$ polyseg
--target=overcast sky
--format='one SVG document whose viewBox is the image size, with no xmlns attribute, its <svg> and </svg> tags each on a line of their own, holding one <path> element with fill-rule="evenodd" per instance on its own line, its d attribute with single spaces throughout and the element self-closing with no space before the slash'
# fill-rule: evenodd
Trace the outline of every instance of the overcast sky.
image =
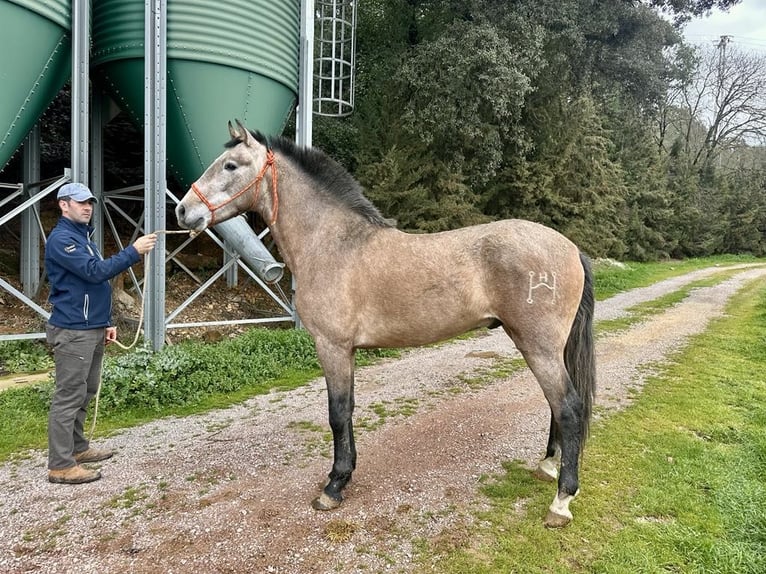
<svg viewBox="0 0 766 574">
<path fill-rule="evenodd" d="M 688 43 L 717 45 L 722 35 L 731 35 L 731 45 L 735 45 L 743 51 L 755 51 L 766 54 L 766 0 L 743 0 L 740 4 L 736 5 L 727 12 L 714 11 L 710 16 L 692 20 L 685 28 L 684 34 Z"/>
</svg>

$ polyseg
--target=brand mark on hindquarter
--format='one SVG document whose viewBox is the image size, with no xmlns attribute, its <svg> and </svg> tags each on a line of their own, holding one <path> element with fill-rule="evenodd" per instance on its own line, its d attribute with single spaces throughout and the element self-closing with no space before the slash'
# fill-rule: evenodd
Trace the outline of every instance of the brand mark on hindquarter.
<svg viewBox="0 0 766 574">
<path fill-rule="evenodd" d="M 552 294 L 552 300 L 555 301 L 556 297 L 556 286 L 557 272 L 550 272 L 550 278 L 548 272 L 541 272 L 529 271 L 529 286 L 527 303 L 531 304 L 535 302 L 533 297 L 534 291 L 540 288 L 547 288 Z M 537 275 L 537 281 L 535 278 Z"/>
</svg>

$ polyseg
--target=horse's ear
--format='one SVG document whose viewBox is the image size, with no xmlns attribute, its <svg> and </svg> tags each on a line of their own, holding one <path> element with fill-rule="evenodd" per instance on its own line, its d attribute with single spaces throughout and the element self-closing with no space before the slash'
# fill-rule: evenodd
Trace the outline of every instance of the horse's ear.
<svg viewBox="0 0 766 574">
<path fill-rule="evenodd" d="M 231 138 L 234 139 L 238 139 L 239 135 L 233 126 L 231 122 L 232 121 L 228 121 L 228 130 Z"/>
<path fill-rule="evenodd" d="M 249 141 L 250 133 L 248 129 L 241 123 L 239 119 L 235 119 L 236 123 L 240 131 L 240 137 L 245 145 L 249 145 Z"/>
</svg>

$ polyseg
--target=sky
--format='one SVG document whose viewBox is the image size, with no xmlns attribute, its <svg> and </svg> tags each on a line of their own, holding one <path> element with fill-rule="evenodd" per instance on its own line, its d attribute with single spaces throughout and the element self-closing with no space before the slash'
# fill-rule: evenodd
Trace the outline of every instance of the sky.
<svg viewBox="0 0 766 574">
<path fill-rule="evenodd" d="M 722 35 L 730 36 L 730 44 L 743 51 L 751 51 L 766 55 L 766 0 L 744 0 L 726 12 L 715 10 L 710 16 L 694 19 L 684 28 L 684 35 L 688 43 L 699 44 L 717 45 Z"/>
</svg>

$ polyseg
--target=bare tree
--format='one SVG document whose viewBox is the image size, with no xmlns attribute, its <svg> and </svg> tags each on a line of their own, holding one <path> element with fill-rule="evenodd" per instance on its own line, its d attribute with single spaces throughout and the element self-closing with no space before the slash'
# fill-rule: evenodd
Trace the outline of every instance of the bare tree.
<svg viewBox="0 0 766 574">
<path fill-rule="evenodd" d="M 766 140 L 766 57 L 752 53 L 742 51 L 730 44 L 730 37 L 723 36 L 718 46 L 700 49 L 697 54 L 696 73 L 669 93 L 668 108 L 672 112 L 665 117 L 673 129 L 664 130 L 663 136 L 673 136 L 693 165 L 701 168 L 718 158 L 723 150 L 760 143 Z"/>
</svg>

